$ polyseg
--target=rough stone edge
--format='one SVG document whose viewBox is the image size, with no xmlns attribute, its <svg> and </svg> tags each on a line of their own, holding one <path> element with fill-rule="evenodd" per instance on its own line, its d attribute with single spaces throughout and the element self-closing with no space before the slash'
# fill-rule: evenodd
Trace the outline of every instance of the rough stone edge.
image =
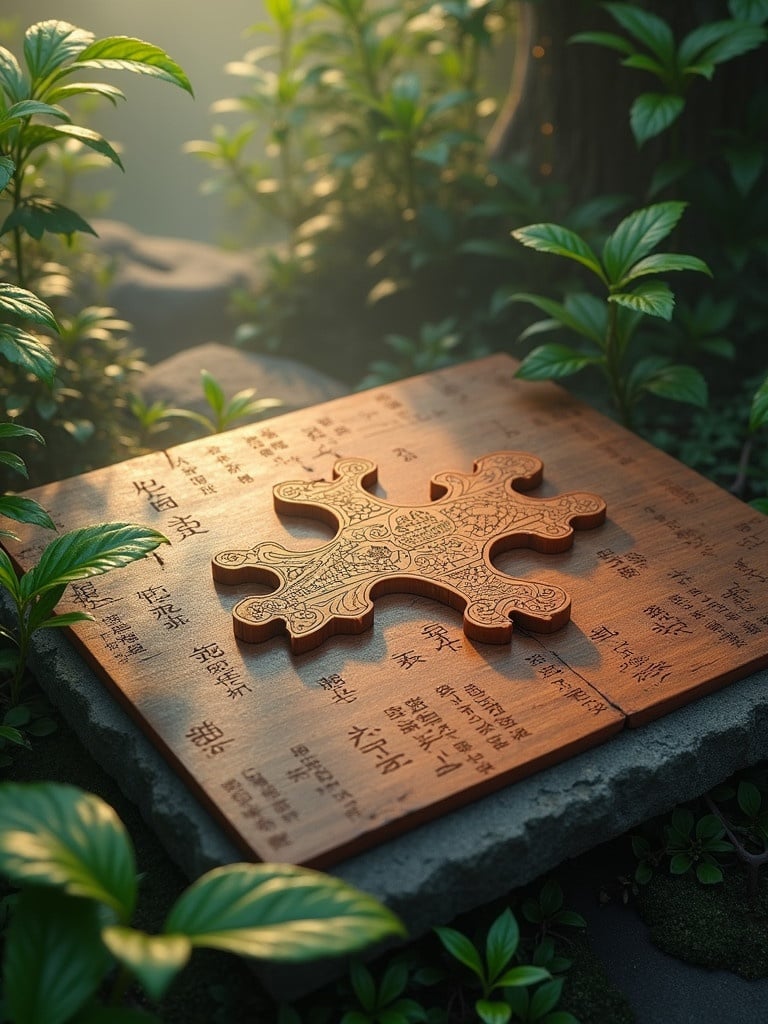
<svg viewBox="0 0 768 1024">
<path fill-rule="evenodd" d="M 328 872 L 378 897 L 402 917 L 411 937 L 527 883 L 564 862 L 709 789 L 733 773 L 768 756 L 768 671 L 764 670 L 636 730 L 627 729 L 609 741 L 337 865 Z M 34 637 L 29 667 L 94 758 L 118 782 L 126 796 L 136 804 L 168 853 L 191 879 L 216 865 L 244 859 L 238 850 L 64 636 L 53 631 Z M 330 963 L 284 972 L 271 967 L 266 982 L 272 993 L 296 996 L 338 973 Z"/>
</svg>

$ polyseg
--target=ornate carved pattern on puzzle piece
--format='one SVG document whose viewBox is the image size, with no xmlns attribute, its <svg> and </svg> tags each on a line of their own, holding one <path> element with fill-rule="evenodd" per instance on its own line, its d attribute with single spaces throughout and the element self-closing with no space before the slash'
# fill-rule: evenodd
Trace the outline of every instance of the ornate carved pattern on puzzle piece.
<svg viewBox="0 0 768 1024">
<path fill-rule="evenodd" d="M 497 452 L 475 460 L 473 474 L 450 472 L 437 474 L 431 481 L 431 505 L 396 506 L 364 490 L 376 482 L 377 466 L 367 459 L 343 458 L 335 462 L 333 482 L 286 482 L 273 487 L 276 511 L 320 518 L 338 530 L 335 539 L 311 551 L 291 552 L 278 543 L 262 542 L 250 548 L 219 552 L 211 563 L 215 580 L 228 584 L 258 582 L 276 586 L 274 593 L 242 599 L 233 610 L 234 632 L 239 639 L 256 644 L 287 628 L 294 654 L 311 650 L 336 633 L 360 633 L 373 624 L 373 598 L 386 593 L 408 593 L 429 597 L 464 611 L 464 632 L 470 639 L 492 643 L 510 642 L 513 620 L 536 632 L 552 632 L 569 622 L 571 598 L 556 585 L 518 579 L 497 571 L 490 562 L 495 554 L 520 546 L 546 553 L 562 552 L 572 545 L 574 528 L 587 529 L 600 525 L 605 519 L 606 504 L 594 493 L 572 492 L 551 498 L 532 498 L 520 493 L 541 483 L 543 466 L 539 458 L 523 452 Z"/>
</svg>

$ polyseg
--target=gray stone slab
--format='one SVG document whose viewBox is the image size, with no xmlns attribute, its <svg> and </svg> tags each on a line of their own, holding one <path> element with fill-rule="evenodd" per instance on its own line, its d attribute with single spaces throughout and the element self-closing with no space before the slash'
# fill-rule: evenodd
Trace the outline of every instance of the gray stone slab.
<svg viewBox="0 0 768 1024">
<path fill-rule="evenodd" d="M 337 865 L 330 872 L 373 894 L 400 914 L 412 937 L 530 881 L 567 860 L 712 787 L 738 769 L 768 757 L 768 671 L 761 671 L 639 729 L 627 730 L 603 744 Z M 136 802 L 170 854 L 191 878 L 217 864 L 243 857 L 63 636 L 52 633 L 37 636 L 30 661 L 37 678 L 99 763 L 115 777 L 129 798 Z M 315 970 L 282 972 L 271 968 L 267 980 L 272 991 L 296 994 L 329 978 L 332 967 Z"/>
</svg>

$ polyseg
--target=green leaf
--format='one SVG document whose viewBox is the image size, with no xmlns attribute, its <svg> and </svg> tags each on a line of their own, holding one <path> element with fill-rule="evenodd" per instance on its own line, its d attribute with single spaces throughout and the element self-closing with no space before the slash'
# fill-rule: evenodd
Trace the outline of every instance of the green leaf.
<svg viewBox="0 0 768 1024">
<path fill-rule="evenodd" d="M 18 1024 L 66 1024 L 96 992 L 109 962 L 99 936 L 99 909 L 96 904 L 58 892 L 30 887 L 21 892 L 7 933 L 4 980 L 6 1008 L 11 1019 Z"/>
<path fill-rule="evenodd" d="M 408 984 L 409 972 L 407 963 L 395 960 L 389 963 L 380 981 L 378 1002 L 380 1006 L 388 1006 L 400 997 Z"/>
<path fill-rule="evenodd" d="M 671 320 L 674 308 L 674 295 L 666 284 L 660 281 L 643 282 L 630 292 L 616 292 L 609 296 L 609 300 L 623 307 L 648 315 L 656 316 L 666 320 Z"/>
<path fill-rule="evenodd" d="M 106 139 L 93 130 L 75 125 L 70 124 L 56 126 L 52 129 L 57 135 L 76 139 L 85 146 L 106 157 L 123 171 L 124 169 L 122 162 L 117 152 Z M 73 230 L 87 230 L 80 227 Z"/>
<path fill-rule="evenodd" d="M 720 839 L 725 833 L 725 829 L 719 818 L 714 814 L 708 814 L 701 817 L 696 823 L 695 834 L 698 839 Z"/>
<path fill-rule="evenodd" d="M 703 884 L 716 884 L 722 882 L 723 878 L 723 872 L 717 865 L 705 861 L 696 865 L 696 875 L 698 880 Z"/>
<path fill-rule="evenodd" d="M 47 304 L 30 291 L 11 284 L 0 283 L 0 308 L 6 314 L 18 317 L 47 327 L 59 334 L 59 326 L 53 313 Z"/>
<path fill-rule="evenodd" d="M 671 201 L 656 204 L 634 211 L 621 221 L 605 242 L 602 255 L 605 268 L 611 283 L 620 282 L 636 263 L 651 252 L 656 245 L 673 231 L 683 214 L 686 204 L 678 201 Z"/>
<path fill-rule="evenodd" d="M 114 909 L 122 920 L 128 920 L 133 910 L 136 896 L 136 874 L 132 847 L 124 827 L 111 807 L 97 797 L 67 785 L 51 783 L 2 783 L 0 787 L 0 870 L 17 884 L 33 884 L 60 888 L 71 895 L 96 900 Z"/>
<path fill-rule="evenodd" d="M 24 747 L 29 748 L 30 746 L 29 742 L 19 730 L 12 726 L 2 724 L 0 727 L 0 740 Z"/>
<path fill-rule="evenodd" d="M 671 818 L 672 828 L 683 837 L 689 837 L 693 829 L 695 820 L 692 812 L 687 808 L 679 808 L 673 810 Z"/>
<path fill-rule="evenodd" d="M 7 94 L 11 101 L 16 102 L 28 96 L 30 87 L 22 72 L 21 68 L 14 54 L 4 47 L 0 47 L 0 86 Z"/>
<path fill-rule="evenodd" d="M 641 385 L 642 389 L 663 398 L 691 404 L 702 408 L 706 407 L 708 394 L 706 381 L 700 372 L 692 366 L 672 364 L 664 366 L 648 377 Z"/>
<path fill-rule="evenodd" d="M 538 1020 L 543 1017 L 555 1008 L 560 998 L 564 982 L 564 978 L 557 978 L 543 984 L 533 992 L 531 1000 L 531 1016 L 534 1020 Z"/>
<path fill-rule="evenodd" d="M 29 27 L 25 33 L 24 54 L 33 81 L 40 83 L 57 69 L 77 56 L 93 38 L 93 34 L 64 21 L 51 19 L 38 22 Z"/>
<path fill-rule="evenodd" d="M 6 422 L 0 422 L 0 439 L 18 438 L 22 437 L 31 439 L 41 444 L 45 444 L 44 439 L 39 432 L 31 428 L 16 423 Z"/>
<path fill-rule="evenodd" d="M 94 67 L 124 70 L 161 79 L 176 85 L 193 96 L 193 90 L 183 69 L 160 48 L 141 40 L 122 36 L 114 36 L 95 41 L 80 53 L 78 61 L 72 68 Z"/>
<path fill-rule="evenodd" d="M 482 999 L 475 1002 L 475 1011 L 483 1024 L 507 1024 L 511 1017 L 511 1008 L 507 1003 Z"/>
<path fill-rule="evenodd" d="M 741 780 L 738 785 L 737 794 L 737 799 L 739 807 L 746 817 L 753 819 L 759 815 L 762 802 L 761 792 L 755 784 L 747 780 Z"/>
<path fill-rule="evenodd" d="M 102 932 L 102 939 L 112 955 L 133 973 L 153 1000 L 160 1000 L 173 979 L 188 961 L 192 947 L 188 937 L 181 935 L 150 935 L 129 927 L 113 925 L 105 927 Z"/>
<path fill-rule="evenodd" d="M 553 878 L 549 878 L 542 887 L 539 898 L 542 913 L 545 918 L 551 918 L 559 911 L 563 903 L 563 895 L 561 886 L 557 880 Z"/>
<path fill-rule="evenodd" d="M 57 103 L 75 96 L 88 95 L 101 96 L 116 106 L 118 100 L 125 100 L 125 95 L 120 89 L 107 83 L 78 82 L 59 86 L 47 93 L 52 103 Z"/>
<path fill-rule="evenodd" d="M 657 76 L 664 83 L 667 76 L 667 71 L 659 61 L 650 55 L 643 53 L 634 53 L 621 62 L 622 66 L 646 71 Z"/>
<path fill-rule="evenodd" d="M 53 384 L 56 370 L 56 359 L 44 341 L 16 326 L 7 324 L 0 324 L 0 353 L 11 363 L 19 366 L 50 386 Z"/>
<path fill-rule="evenodd" d="M 103 573 L 126 565 L 144 556 L 168 540 L 159 532 L 147 527 L 123 523 L 104 523 L 73 530 L 53 540 L 45 549 L 37 565 L 28 571 L 22 579 L 22 592 L 26 598 L 50 588 Z"/>
<path fill-rule="evenodd" d="M 497 976 L 502 973 L 507 964 L 514 954 L 517 948 L 519 940 L 519 930 L 517 922 L 511 910 L 507 908 L 495 920 L 488 932 L 486 942 L 486 957 L 489 984 L 493 984 Z"/>
<path fill-rule="evenodd" d="M 5 189 L 13 177 L 15 170 L 15 165 L 12 159 L 8 156 L 0 155 L 0 192 Z"/>
<path fill-rule="evenodd" d="M 638 146 L 658 135 L 670 126 L 681 114 L 685 106 L 685 99 L 679 95 L 668 93 L 643 93 L 636 97 L 630 109 L 630 126 Z"/>
<path fill-rule="evenodd" d="M 590 43 L 602 46 L 629 55 L 634 53 L 634 47 L 626 38 L 617 34 L 613 33 L 598 31 L 585 31 L 573 35 L 568 39 L 568 43 Z"/>
<path fill-rule="evenodd" d="M 760 24 L 768 18 L 768 0 L 729 0 L 728 6 L 730 14 L 734 19 L 755 24 Z"/>
<path fill-rule="evenodd" d="M 725 62 L 759 47 L 768 37 L 765 29 L 756 24 L 741 24 L 729 20 L 703 24 L 690 32 L 682 41 L 679 52 L 679 60 L 684 72 L 690 65 L 707 64 L 714 65 Z"/>
<path fill-rule="evenodd" d="M 603 270 L 596 256 L 587 242 L 571 230 L 556 224 L 542 223 L 528 226 L 513 230 L 511 234 L 518 242 L 534 250 L 558 255 L 575 261 L 585 266 L 598 276 L 601 280 L 605 281 Z"/>
<path fill-rule="evenodd" d="M 206 370 L 201 370 L 201 379 L 202 387 L 205 398 L 213 412 L 218 416 L 223 411 L 226 400 L 223 390 L 214 377 Z"/>
<path fill-rule="evenodd" d="M 12 471 L 17 473 L 26 478 L 28 477 L 28 473 L 26 465 L 23 459 L 15 453 L 0 450 L 0 464 L 4 465 Z"/>
<path fill-rule="evenodd" d="M 55 525 L 49 515 L 36 500 L 20 496 L 10 495 L 0 495 L 0 516 L 4 516 L 15 521 L 31 525 L 37 525 L 49 529 L 55 530 Z"/>
<path fill-rule="evenodd" d="M 621 3 L 607 3 L 603 6 L 620 25 L 659 58 L 666 67 L 671 68 L 674 62 L 675 50 L 674 36 L 670 27 L 665 21 L 656 15 L 642 9 L 635 4 Z"/>
<path fill-rule="evenodd" d="M 546 380 L 557 379 L 572 375 L 590 365 L 595 365 L 600 361 L 598 357 L 591 357 L 583 355 L 576 350 L 566 346 L 554 344 L 546 344 L 535 349 L 527 355 L 520 365 L 516 374 L 519 378 L 527 380 Z"/>
<path fill-rule="evenodd" d="M 768 377 L 767 375 L 758 388 L 752 400 L 750 412 L 749 429 L 753 432 L 759 429 L 768 422 Z"/>
<path fill-rule="evenodd" d="M 452 928 L 444 926 L 436 926 L 434 930 L 445 949 L 457 960 L 472 971 L 481 981 L 485 981 L 485 973 L 479 952 L 471 941 L 462 933 Z"/>
<path fill-rule="evenodd" d="M 678 853 L 671 858 L 670 865 L 670 872 L 673 874 L 684 874 L 689 870 L 693 863 L 689 855 L 682 853 Z"/>
<path fill-rule="evenodd" d="M 587 923 L 584 917 L 575 911 L 567 910 L 560 910 L 554 919 L 557 924 L 565 925 L 570 927 L 583 928 L 587 928 Z"/>
<path fill-rule="evenodd" d="M 704 261 L 696 257 L 682 254 L 666 253 L 656 253 L 645 257 L 633 265 L 625 276 L 618 284 L 622 287 L 639 277 L 651 274 L 684 271 L 688 270 L 704 273 L 711 277 L 711 271 Z"/>
<path fill-rule="evenodd" d="M 349 979 L 356 997 L 366 1014 L 374 1015 L 378 1001 L 375 982 L 369 970 L 360 961 L 354 961 L 350 964 L 349 973 Z"/>
<path fill-rule="evenodd" d="M 4 549 L 0 548 L 0 586 L 4 587 L 11 594 L 14 599 L 14 603 L 18 603 L 20 592 L 19 580 L 17 576 L 12 563 L 8 555 Z"/>
<path fill-rule="evenodd" d="M 545 312 L 560 324 L 591 340 L 599 347 L 604 346 L 605 330 L 607 320 L 604 303 L 595 297 L 586 293 L 579 293 L 566 297 L 564 305 L 546 297 L 527 293 L 514 293 L 508 296 L 508 302 L 528 302 Z"/>
<path fill-rule="evenodd" d="M 551 976 L 547 970 L 543 968 L 527 965 L 519 965 L 511 968 L 501 977 L 496 981 L 496 987 L 504 988 L 511 987 L 524 987 L 548 980 Z"/>
<path fill-rule="evenodd" d="M 9 214 L 0 229 L 0 236 L 14 228 L 24 229 L 32 238 L 39 241 L 45 231 L 56 234 L 70 235 L 79 231 L 95 235 L 93 228 L 76 212 L 46 197 L 35 196 L 27 198 Z"/>
<path fill-rule="evenodd" d="M 187 889 L 172 908 L 165 925 L 165 932 L 186 934 L 194 946 L 209 946 L 249 956 L 285 961 L 301 961 L 357 950 L 386 936 L 405 934 L 401 922 L 374 898 L 355 889 L 338 879 L 288 864 L 233 864 L 208 872 Z"/>
</svg>

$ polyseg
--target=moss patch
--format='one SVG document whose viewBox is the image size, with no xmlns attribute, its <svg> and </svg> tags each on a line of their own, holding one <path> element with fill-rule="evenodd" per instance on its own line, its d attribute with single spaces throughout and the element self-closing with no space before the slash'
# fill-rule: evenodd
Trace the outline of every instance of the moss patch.
<svg viewBox="0 0 768 1024">
<path fill-rule="evenodd" d="M 723 884 L 703 887 L 690 875 L 680 877 L 657 875 L 641 890 L 638 901 L 639 912 L 649 928 L 652 940 L 663 951 L 689 963 L 715 969 L 725 969 L 749 979 L 768 978 L 768 878 L 762 877 L 757 898 L 751 901 L 747 891 L 746 875 L 735 868 L 726 872 Z"/>
</svg>

